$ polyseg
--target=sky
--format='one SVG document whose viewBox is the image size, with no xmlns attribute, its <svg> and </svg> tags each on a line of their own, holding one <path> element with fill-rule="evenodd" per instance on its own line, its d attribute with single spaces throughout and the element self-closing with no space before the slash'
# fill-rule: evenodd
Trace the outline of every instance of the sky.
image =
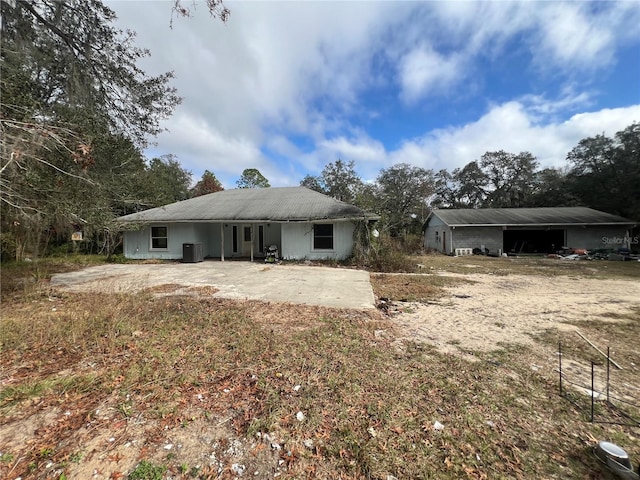
<svg viewBox="0 0 640 480">
<path fill-rule="evenodd" d="M 486 151 L 531 152 L 543 167 L 566 167 L 566 154 L 584 138 L 600 134 L 611 136 L 640 119 L 640 2 L 462 1 L 226 1 L 232 15 L 226 24 L 210 17 L 204 3 L 196 3 L 191 18 L 172 18 L 172 1 L 110 0 L 105 3 L 118 14 L 117 27 L 137 32 L 136 45 L 151 50 L 151 56 L 140 61 L 141 68 L 153 75 L 174 71 L 173 84 L 184 101 L 162 125 L 167 129 L 144 154 L 150 158 L 172 153 L 197 182 L 206 168 L 214 173 L 226 189 L 234 188 L 244 168 L 256 168 L 275 186 L 297 186 L 306 175 L 319 175 L 326 164 L 339 160 L 355 162 L 356 171 L 364 181 L 374 181 L 380 171 L 400 162 L 429 169 L 451 171 L 481 157 Z"/>
</svg>

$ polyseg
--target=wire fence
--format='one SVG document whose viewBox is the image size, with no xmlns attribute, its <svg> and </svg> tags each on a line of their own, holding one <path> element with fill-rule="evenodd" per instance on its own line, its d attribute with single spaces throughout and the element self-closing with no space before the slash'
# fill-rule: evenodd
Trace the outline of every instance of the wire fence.
<svg viewBox="0 0 640 480">
<path fill-rule="evenodd" d="M 598 368 L 602 365 L 590 361 L 590 385 L 585 385 L 584 380 L 580 381 L 570 377 L 563 369 L 563 357 L 562 342 L 558 343 L 559 370 L 559 384 L 560 396 L 570 401 L 580 410 L 590 408 L 590 419 L 591 423 L 610 424 L 640 428 L 640 399 L 626 395 L 627 398 L 621 398 L 619 393 L 614 393 L 620 391 L 613 383 L 611 372 L 611 364 L 618 365 L 611 360 L 609 346 L 606 353 L 606 363 L 602 366 L 605 372 L 600 372 Z M 589 395 L 591 401 L 585 406 L 585 402 L 578 402 L 568 393 L 567 385 L 580 389 Z M 597 384 L 597 380 L 601 380 L 604 375 L 604 392 Z M 597 408 L 603 402 L 607 408 Z"/>
</svg>

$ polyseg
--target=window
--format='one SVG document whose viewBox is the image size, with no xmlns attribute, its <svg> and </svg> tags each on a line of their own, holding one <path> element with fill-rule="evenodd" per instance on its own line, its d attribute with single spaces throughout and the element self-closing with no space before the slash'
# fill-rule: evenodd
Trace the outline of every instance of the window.
<svg viewBox="0 0 640 480">
<path fill-rule="evenodd" d="M 315 224 L 313 230 L 313 250 L 333 250 L 333 224 Z"/>
<path fill-rule="evenodd" d="M 251 242 L 251 237 L 252 233 L 251 228 L 252 227 L 246 226 L 244 228 L 244 241 L 247 242 Z"/>
<path fill-rule="evenodd" d="M 165 227 L 151 227 L 151 249 L 168 249 L 168 229 L 165 225 Z"/>
</svg>

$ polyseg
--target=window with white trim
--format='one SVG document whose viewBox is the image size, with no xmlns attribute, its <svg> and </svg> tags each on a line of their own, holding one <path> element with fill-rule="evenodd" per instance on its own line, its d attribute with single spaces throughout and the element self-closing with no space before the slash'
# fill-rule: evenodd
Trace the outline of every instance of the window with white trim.
<svg viewBox="0 0 640 480">
<path fill-rule="evenodd" d="M 151 228 L 151 249 L 168 249 L 168 227 L 164 226 L 156 226 Z"/>
<path fill-rule="evenodd" d="M 334 234 L 334 224 L 315 224 L 313 228 L 313 250 L 333 250 Z"/>
</svg>

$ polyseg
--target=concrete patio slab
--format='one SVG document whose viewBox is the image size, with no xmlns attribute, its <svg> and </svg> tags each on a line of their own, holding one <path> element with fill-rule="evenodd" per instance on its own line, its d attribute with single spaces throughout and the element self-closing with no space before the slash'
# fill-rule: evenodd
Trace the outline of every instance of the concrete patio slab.
<svg viewBox="0 0 640 480">
<path fill-rule="evenodd" d="M 51 280 L 51 285 L 66 291 L 81 292 L 135 292 L 162 285 L 176 285 L 174 293 L 181 293 L 180 287 L 213 287 L 218 290 L 211 297 L 238 299 L 244 299 L 324 306 L 338 308 L 368 309 L 375 308 L 373 292 L 368 272 L 359 270 L 299 265 L 253 263 L 236 261 L 223 262 L 217 261 L 207 261 L 199 263 L 128 264 L 101 265 L 69 273 L 55 274 Z"/>
</svg>

